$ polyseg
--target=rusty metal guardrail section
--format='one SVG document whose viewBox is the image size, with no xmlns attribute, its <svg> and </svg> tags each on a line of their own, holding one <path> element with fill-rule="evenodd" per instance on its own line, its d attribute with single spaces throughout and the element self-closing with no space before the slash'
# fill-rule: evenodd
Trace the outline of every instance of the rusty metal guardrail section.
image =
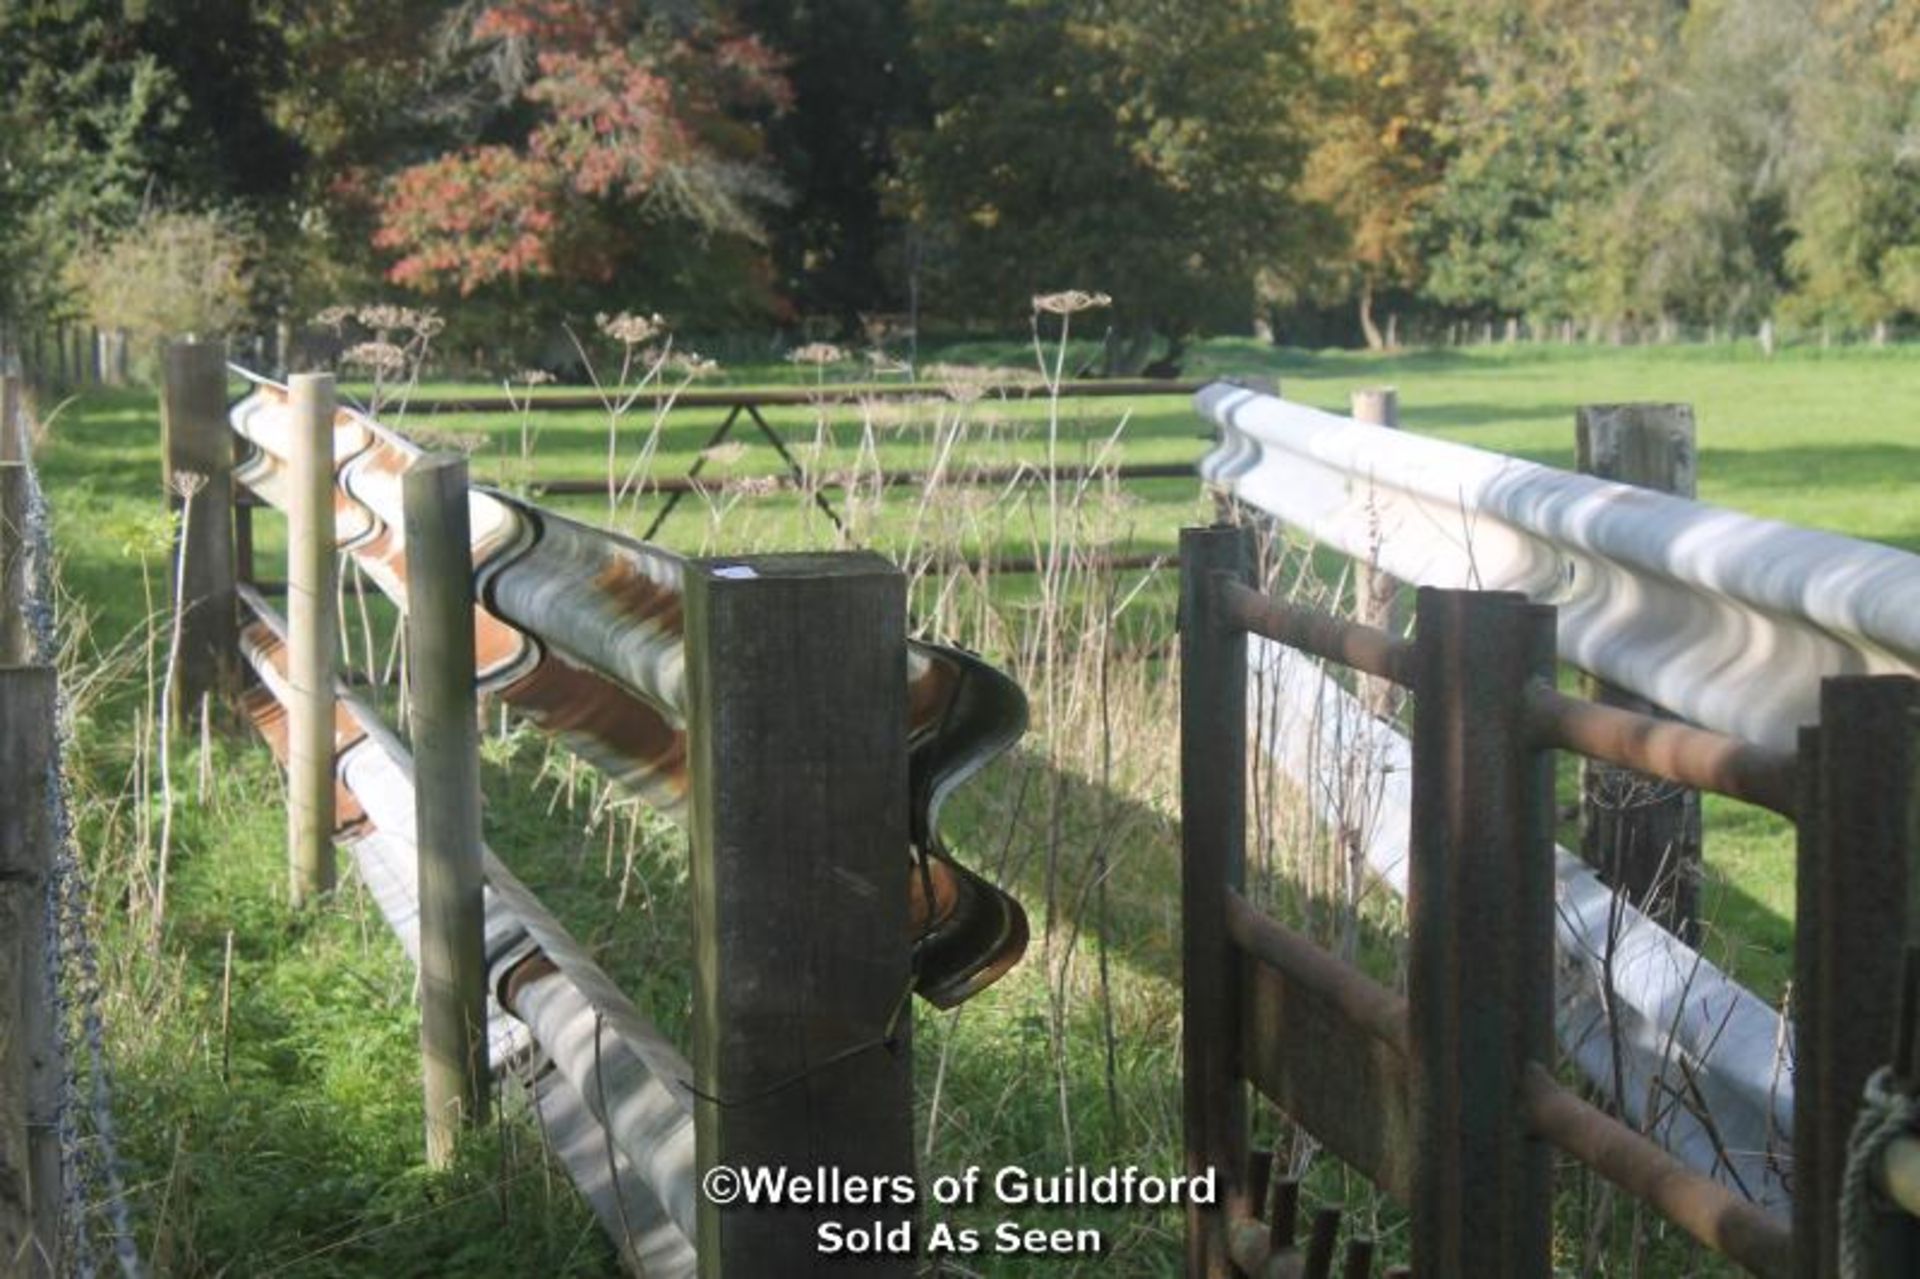
<svg viewBox="0 0 1920 1279">
<path fill-rule="evenodd" d="M 623 786 L 676 820 L 683 820 L 688 787 L 681 605 L 682 560 L 666 550 L 581 524 L 495 490 L 474 489 L 469 498 L 476 580 L 476 670 L 482 691 L 500 698 Z M 1027 725 L 1025 697 L 1010 678 L 973 655 L 949 646 L 913 641 L 908 654 L 911 820 L 917 870 L 912 877 L 917 992 L 939 1007 L 954 1006 L 1007 972 L 1024 952 L 1028 925 L 1014 897 L 954 860 L 938 833 L 939 810 L 952 790 L 1017 741 Z M 342 408 L 335 422 L 335 541 L 403 611 L 407 600 L 400 478 L 423 450 L 364 414 Z M 238 369 L 255 389 L 231 409 L 230 423 L 251 449 L 234 470 L 235 482 L 284 510 L 290 471 L 291 424 L 285 387 Z"/>
<path fill-rule="evenodd" d="M 1266 1181 L 1249 1157 L 1243 1083 L 1250 1082 L 1340 1157 L 1412 1209 L 1413 1270 L 1432 1279 L 1545 1276 L 1552 1271 L 1552 1146 L 1587 1166 L 1754 1275 L 1815 1279 L 1855 1245 L 1874 1251 L 1864 1275 L 1902 1275 L 1915 1222 L 1887 1231 L 1901 1210 L 1859 1200 L 1858 1173 L 1900 1204 L 1903 1154 L 1861 1148 L 1854 1118 L 1868 1080 L 1890 1055 L 1902 1087 L 1912 1086 L 1920 1022 L 1916 980 L 1920 910 L 1906 905 L 1920 872 L 1912 821 L 1920 809 L 1920 682 L 1905 676 L 1831 676 L 1821 684 L 1819 725 L 1801 731 L 1796 753 L 1561 695 L 1553 685 L 1555 610 L 1514 593 L 1421 588 L 1413 641 L 1262 596 L 1253 589 L 1253 530 L 1219 526 L 1182 532 L 1182 781 L 1187 1155 L 1189 1167 L 1219 1169 L 1223 1195 L 1189 1215 L 1189 1274 L 1272 1273 L 1292 1259 L 1263 1218 Z M 1556 893 L 1552 751 L 1565 750 L 1780 811 L 1797 822 L 1792 1226 L 1563 1087 L 1552 1078 Z M 1256 636 L 1405 685 L 1414 695 L 1408 853 L 1408 992 L 1404 999 L 1253 907 L 1245 898 L 1249 636 Z M 1841 1206 L 1848 1200 L 1874 1220 L 1872 1243 Z"/>
</svg>

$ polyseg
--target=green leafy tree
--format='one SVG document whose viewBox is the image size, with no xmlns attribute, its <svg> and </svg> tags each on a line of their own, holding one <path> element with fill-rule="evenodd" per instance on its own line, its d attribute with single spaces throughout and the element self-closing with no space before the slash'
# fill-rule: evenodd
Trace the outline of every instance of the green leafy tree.
<svg viewBox="0 0 1920 1279">
<path fill-rule="evenodd" d="M 1429 208 L 1424 229 L 1428 244 L 1429 296 L 1445 305 L 1481 312 L 1617 319 L 1647 308 L 1637 269 L 1645 249 L 1643 222 L 1633 214 L 1636 184 L 1648 160 L 1651 104 L 1678 15 L 1667 0 L 1587 0 L 1569 5 L 1546 0 L 1498 0 L 1494 3 L 1455 3 L 1444 15 L 1466 72 L 1449 103 L 1439 132 L 1454 154 Z"/>
<path fill-rule="evenodd" d="M 1300 39 L 1283 0 L 1218 0 L 1201 16 L 1180 0 L 916 0 L 912 11 L 933 110 L 932 125 L 906 139 L 905 211 L 938 249 L 933 294 L 947 312 L 1007 324 L 1026 314 L 1030 294 L 1060 287 L 1098 288 L 1113 295 L 1122 366 L 1143 359 L 1155 330 L 1178 337 L 1205 323 L 1244 324 L 1252 311 L 1255 277 L 1301 269 L 1308 222 L 1297 187 L 1307 145 L 1289 106 L 1309 79 Z"/>
<path fill-rule="evenodd" d="M 78 0 L 59 3 L 0 1 L 0 81 L 9 87 L 0 105 L 0 264 L 6 265 L 3 302 L 15 315 L 66 308 L 60 265 L 83 245 L 130 228 L 153 206 L 205 207 L 243 202 L 265 207 L 286 196 L 301 158 L 297 146 L 271 120 L 261 88 L 280 72 L 282 51 L 272 31 L 244 0 L 180 0 L 166 4 Z"/>
<path fill-rule="evenodd" d="M 1822 0 L 1815 8 L 1814 72 L 1799 83 L 1796 104 L 1798 134 L 1790 193 L 1790 222 L 1797 236 L 1787 254 L 1797 285 L 1794 306 L 1799 313 L 1856 325 L 1877 325 L 1900 316 L 1920 314 L 1920 149 L 1913 140 L 1920 135 L 1920 11 L 1913 6 L 1856 0 Z"/>
<path fill-rule="evenodd" d="M 885 202 L 898 177 L 895 136 L 928 123 L 925 93 L 905 0 L 827 0 L 798 6 L 789 0 L 735 0 L 734 13 L 781 56 L 792 91 L 792 107 L 766 119 L 767 152 L 792 200 L 769 225 L 778 290 L 802 313 L 835 315 L 852 332 L 863 312 L 898 309 L 904 302 L 910 247 L 906 225 Z"/>
<path fill-rule="evenodd" d="M 1309 129 L 1314 144 L 1304 174 L 1303 192 L 1329 209 L 1338 232 L 1336 250 L 1348 265 L 1339 284 L 1357 299 L 1360 324 L 1370 348 L 1386 345 L 1372 312 L 1375 294 L 1385 287 L 1418 285 L 1424 269 L 1419 238 L 1421 218 L 1437 192 L 1445 167 L 1445 149 L 1436 133 L 1455 74 L 1455 54 L 1422 7 L 1403 0 L 1306 0 L 1297 7 L 1323 81 Z"/>
</svg>

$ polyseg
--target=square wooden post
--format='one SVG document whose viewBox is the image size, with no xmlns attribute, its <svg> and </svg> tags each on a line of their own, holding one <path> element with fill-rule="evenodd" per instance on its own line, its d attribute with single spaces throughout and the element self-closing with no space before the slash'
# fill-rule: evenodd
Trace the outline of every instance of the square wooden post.
<svg viewBox="0 0 1920 1279">
<path fill-rule="evenodd" d="M 685 579 L 687 690 L 695 960 L 693 1048 L 699 1169 L 784 1167 L 799 1175 L 827 1166 L 850 1174 L 913 1175 L 911 1054 L 905 585 L 899 571 L 877 555 L 859 554 L 766 556 L 695 561 Z M 717 1204 L 704 1193 L 699 1204 L 697 1249 L 702 1276 L 806 1275 L 846 1269 L 849 1262 L 817 1251 L 816 1232 L 822 1221 L 909 1223 L 911 1206 L 778 1208 Z M 915 1261 L 910 1255 L 860 1259 L 860 1273 L 907 1276 Z"/>
</svg>

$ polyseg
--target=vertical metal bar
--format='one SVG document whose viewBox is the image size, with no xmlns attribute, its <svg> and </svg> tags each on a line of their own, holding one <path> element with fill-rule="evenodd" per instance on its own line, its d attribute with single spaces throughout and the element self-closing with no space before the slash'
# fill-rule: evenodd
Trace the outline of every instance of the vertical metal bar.
<svg viewBox="0 0 1920 1279">
<path fill-rule="evenodd" d="M 1698 941 L 1703 841 L 1699 792 L 1600 761 L 1582 761 L 1581 856 L 1645 912 L 1690 944 Z M 1634 403 L 1581 406 L 1576 413 L 1576 458 L 1581 473 L 1686 497 L 1695 496 L 1697 480 L 1696 428 L 1692 408 L 1687 404 Z M 1602 704 L 1652 714 L 1664 713 L 1647 699 L 1590 676 L 1586 695 Z"/>
<path fill-rule="evenodd" d="M 293 434 L 288 519 L 288 652 L 290 693 L 288 758 L 290 882 L 291 903 L 298 908 L 335 885 L 334 849 L 335 618 L 334 419 L 337 405 L 332 374 L 295 374 L 290 381 Z"/>
<path fill-rule="evenodd" d="M 1224 1279 L 1233 1274 L 1226 1223 L 1247 1211 L 1245 1182 L 1247 1123 L 1239 1024 L 1239 962 L 1225 928 L 1227 893 L 1243 889 L 1246 829 L 1246 635 L 1222 620 L 1215 600 L 1222 579 L 1253 584 L 1253 537 L 1251 529 L 1217 526 L 1181 530 L 1180 677 L 1182 860 L 1182 974 L 1185 1165 L 1188 1174 L 1214 1173 L 1220 1192 L 1215 1206 L 1189 1206 L 1186 1274 L 1194 1279 Z"/>
<path fill-rule="evenodd" d="M 59 1044 L 48 994 L 53 976 L 47 946 L 47 891 L 54 853 L 48 816 L 51 746 L 55 725 L 57 685 L 50 667 L 0 668 L 0 1250 L 6 1273 L 39 1276 L 58 1273 L 63 1196 L 58 1124 L 60 1079 Z"/>
<path fill-rule="evenodd" d="M 413 741 L 420 920 L 421 1033 L 428 1163 L 442 1168 L 451 1162 L 460 1129 L 485 1123 L 489 1103 L 483 903 L 483 868 L 474 637 L 474 591 L 466 459 L 460 455 L 433 454 L 419 460 L 403 475 L 404 541 L 408 605 L 406 618 Z"/>
<path fill-rule="evenodd" d="M 227 416 L 224 347 L 215 342 L 170 342 L 164 351 L 162 407 L 166 483 L 170 502 L 187 542 L 172 555 L 174 597 L 180 605 L 178 658 L 170 710 L 176 724 L 190 723 L 206 693 L 216 705 L 232 706 L 239 679 L 232 515 L 234 446 Z"/>
<path fill-rule="evenodd" d="M 907 794 L 905 584 L 899 571 L 876 555 L 775 555 L 694 562 L 685 585 L 692 881 L 695 927 L 693 1042 L 697 1159 L 703 1176 L 714 1167 L 838 1168 L 849 1175 L 913 1176 Z M 845 1206 L 785 1210 L 719 1205 L 702 1196 L 696 1248 L 702 1276 L 807 1275 L 845 1267 L 845 1259 L 819 1253 L 815 1234 L 823 1220 L 846 1220 Z M 911 1206 L 887 1201 L 860 1215 L 892 1231 L 910 1230 Z M 867 1273 L 906 1276 L 915 1265 L 911 1253 L 875 1258 Z"/>
<path fill-rule="evenodd" d="M 1552 1059 L 1553 881 L 1551 755 L 1532 746 L 1526 726 L 1525 693 L 1529 682 L 1552 680 L 1555 613 L 1516 594 L 1421 589 L 1418 596 L 1410 894 L 1409 983 L 1415 1173 L 1412 1264 L 1424 1279 L 1542 1279 L 1551 1272 L 1551 1167 L 1546 1146 L 1527 1134 L 1518 1104 L 1527 1066 Z"/>
<path fill-rule="evenodd" d="M 721 424 L 702 447 L 686 473 L 686 478 L 690 480 L 698 476 L 705 467 L 710 452 L 728 437 L 743 409 L 743 404 L 734 404 Z M 668 494 L 667 499 L 642 535 L 641 541 L 651 541 L 672 513 L 685 493 L 685 489 L 676 489 Z"/>
<path fill-rule="evenodd" d="M 780 435 L 764 418 L 756 405 L 748 403 L 746 410 L 763 436 L 770 442 L 800 488 L 805 491 L 811 486 L 805 469 L 793 455 Z M 823 489 L 812 486 L 812 494 L 815 504 L 829 519 L 838 532 L 845 533 L 845 525 L 840 515 L 826 498 Z"/>
<path fill-rule="evenodd" d="M 1920 714 L 1920 682 L 1901 676 L 1846 676 L 1822 682 L 1820 725 L 1801 731 L 1801 800 L 1797 864 L 1793 1016 L 1795 1033 L 1794 1228 L 1795 1273 L 1805 1279 L 1823 1279 L 1838 1272 L 1839 1206 L 1847 1142 L 1869 1076 L 1892 1057 L 1899 1007 L 1911 859 L 1920 813 L 1916 793 L 1916 716 Z M 1920 1255 L 1908 1252 L 1905 1265 L 1886 1274 L 1912 1274 Z"/>
</svg>

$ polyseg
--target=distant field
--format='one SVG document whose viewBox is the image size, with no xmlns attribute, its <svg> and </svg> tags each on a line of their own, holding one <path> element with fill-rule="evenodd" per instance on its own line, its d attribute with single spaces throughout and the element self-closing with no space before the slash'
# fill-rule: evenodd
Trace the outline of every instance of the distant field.
<svg viewBox="0 0 1920 1279">
<path fill-rule="evenodd" d="M 410 975 L 362 893 L 352 889 L 311 918 L 288 922 L 278 777 L 251 738 L 215 739 L 208 796 L 180 823 L 175 906 L 157 947 L 128 922 L 106 928 L 111 1025 L 147 1244 L 178 1273 L 422 1274 L 457 1257 L 465 1273 L 605 1273 L 607 1252 L 564 1186 L 547 1178 L 524 1132 L 477 1150 L 454 1179 L 431 1179 L 416 1167 L 419 1115 Z M 933 1172 L 973 1163 L 1178 1163 L 1177 840 L 1169 686 L 1161 662 L 1114 664 L 1116 718 L 1107 734 L 1087 680 L 1054 689 L 1072 733 L 1037 723 L 1029 747 L 957 797 L 952 832 L 967 859 L 1000 869 L 1035 913 L 1036 948 L 1012 978 L 958 1014 L 918 1015 L 922 1118 Z M 1700 419 L 1702 496 L 1739 509 L 1920 549 L 1920 351 L 1789 351 L 1772 361 L 1738 350 L 1497 349 L 1384 357 L 1286 352 L 1223 340 L 1196 349 L 1183 375 L 1277 375 L 1288 396 L 1336 409 L 1358 385 L 1397 385 L 1407 427 L 1564 466 L 1572 461 L 1572 412 L 1581 402 L 1690 400 Z M 156 414 L 149 392 L 99 392 L 62 411 L 40 453 L 74 615 L 89 614 L 80 667 L 107 669 L 81 710 L 77 758 L 90 856 L 105 902 L 140 882 L 131 861 L 149 685 L 143 655 L 165 641 L 146 627 L 165 582 Z M 679 836 L 631 808 L 595 808 L 585 779 L 529 733 L 501 729 L 486 744 L 487 837 L 633 994 L 671 1029 L 685 1016 L 684 860 Z M 1046 404 L 979 402 L 914 410 L 832 408 L 772 410 L 768 418 L 795 444 L 831 437 L 809 466 L 826 471 L 928 466 L 943 435 L 961 424 L 954 461 L 1044 461 L 1050 429 Z M 1770 999 L 1784 986 L 1792 918 L 1791 842 L 1778 822 L 1732 805 L 1709 804 L 1709 949 Z M 509 414 L 409 415 L 403 429 L 473 449 L 476 476 L 510 486 L 553 476 L 605 479 L 606 415 L 572 412 L 519 419 Z M 946 496 L 923 511 L 909 489 L 856 500 L 856 540 L 894 551 L 935 540 L 1012 556 L 1044 544 L 1049 495 L 1035 487 Z M 1112 436 L 1114 461 L 1195 461 L 1205 449 L 1204 424 L 1181 397 L 1066 403 L 1054 442 L 1061 462 L 1088 461 Z M 681 549 L 833 545 L 828 523 L 791 492 L 709 507 L 690 497 L 661 537 Z M 1211 515 L 1193 481 L 1159 480 L 1089 497 L 1072 508 L 1072 540 L 1171 553 L 1179 526 Z M 1093 1218 L 1115 1233 L 1102 1274 L 1165 1274 L 1179 1250 L 1177 1217 Z M 684 474 L 720 415 L 689 410 L 666 420 L 651 473 Z M 1125 630 L 1149 648 L 1169 637 L 1172 574 L 1160 572 L 1127 607 Z M 714 474 L 771 475 L 779 461 L 743 422 L 743 452 L 709 465 Z M 1016 624 L 1032 617 L 1033 578 L 1001 576 L 981 586 Z M 940 359 L 1032 368 L 1030 351 L 1011 343 L 945 350 Z M 1358 1185 L 1321 1160 L 1307 1200 L 1369 1203 Z M 630 415 L 615 438 L 619 473 L 629 470 L 651 423 Z M 261 576 L 281 576 L 278 519 L 259 516 Z M 1093 852 L 1112 859 L 1110 915 L 1091 913 Z M 1069 901 L 1051 941 L 1042 926 L 1057 855 Z M 743 383 L 792 384 L 796 370 L 777 364 L 730 370 Z M 1405 1246 L 1396 1213 L 1368 1208 L 1390 1257 Z M 233 934 L 231 1030 L 222 1033 L 223 944 Z M 579 519 L 606 520 L 601 496 L 552 500 Z M 637 531 L 659 499 L 623 504 L 614 522 Z M 1111 961 L 1111 1003 L 1094 995 L 1094 954 Z M 542 1223 L 499 1246 L 502 1219 Z M 1102 1008 L 1109 1007 L 1117 1049 L 1109 1079 Z M 177 775 L 194 776 L 196 743 L 181 742 Z M 980 645 L 1006 663 L 1013 630 Z M 1111 786 L 1100 787 L 1100 741 L 1111 743 Z M 1311 913 L 1311 888 L 1278 895 Z M 1114 580 L 1115 601 L 1143 578 L 1133 572 Z"/>
</svg>

